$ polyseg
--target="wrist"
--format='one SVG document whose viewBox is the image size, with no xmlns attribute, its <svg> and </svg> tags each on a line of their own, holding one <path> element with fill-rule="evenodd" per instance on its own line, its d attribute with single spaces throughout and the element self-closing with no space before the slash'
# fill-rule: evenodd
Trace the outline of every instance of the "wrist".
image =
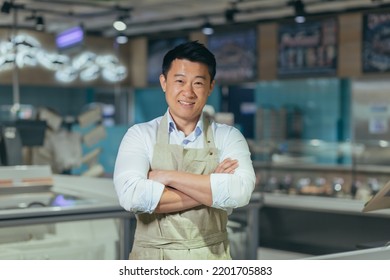
<svg viewBox="0 0 390 280">
<path fill-rule="evenodd" d="M 170 186 L 172 186 L 173 182 L 174 174 L 175 171 L 168 170 L 167 172 L 166 170 L 165 177 L 165 185 Z"/>
</svg>

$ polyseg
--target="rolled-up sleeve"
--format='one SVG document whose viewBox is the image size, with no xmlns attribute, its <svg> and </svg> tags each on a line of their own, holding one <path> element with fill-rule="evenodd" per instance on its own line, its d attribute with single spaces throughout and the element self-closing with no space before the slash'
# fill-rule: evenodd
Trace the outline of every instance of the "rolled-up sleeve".
<svg viewBox="0 0 390 280">
<path fill-rule="evenodd" d="M 149 148 L 145 139 L 151 139 L 137 126 L 132 126 L 126 133 L 123 138 L 119 147 L 114 170 L 113 179 L 115 188 L 120 204 L 125 210 L 137 213 L 152 213 L 157 206 L 165 186 L 160 183 L 147 179 L 148 173 L 150 169 L 150 153 Z"/>
<path fill-rule="evenodd" d="M 255 186 L 256 178 L 247 141 L 241 133 L 235 128 L 222 127 L 222 129 L 229 129 L 229 133 L 223 133 L 223 137 L 217 140 L 220 151 L 220 162 L 227 158 L 236 159 L 239 165 L 234 174 L 212 173 L 210 176 L 210 180 L 213 199 L 213 207 L 226 210 L 244 206 L 248 204 Z"/>
</svg>

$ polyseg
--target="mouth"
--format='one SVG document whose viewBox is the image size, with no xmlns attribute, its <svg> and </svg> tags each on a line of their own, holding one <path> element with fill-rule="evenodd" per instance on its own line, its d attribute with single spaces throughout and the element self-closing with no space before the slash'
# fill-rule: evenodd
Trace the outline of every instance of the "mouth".
<svg viewBox="0 0 390 280">
<path fill-rule="evenodd" d="M 187 106 L 191 106 L 195 104 L 195 102 L 188 102 L 180 100 L 178 102 L 182 105 Z"/>
</svg>

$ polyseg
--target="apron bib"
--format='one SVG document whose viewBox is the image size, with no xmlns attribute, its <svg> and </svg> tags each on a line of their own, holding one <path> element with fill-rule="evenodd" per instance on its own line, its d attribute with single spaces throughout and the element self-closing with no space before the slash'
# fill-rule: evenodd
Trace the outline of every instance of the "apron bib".
<svg viewBox="0 0 390 280">
<path fill-rule="evenodd" d="M 228 218 L 226 211 L 209 207 L 203 205 L 188 210 L 165 214 L 151 213 L 136 214 L 137 222 L 134 244 L 129 259 L 136 259 L 145 260 L 149 259 L 160 260 L 164 259 L 179 260 L 231 259 L 228 238 L 226 229 Z M 205 143 L 203 149 L 186 149 L 179 145 L 169 144 L 169 135 L 167 129 L 167 115 L 163 116 L 159 127 L 151 165 L 151 169 L 183 171 L 198 174 L 210 174 L 218 166 L 218 152 L 215 147 L 212 130 L 208 120 L 204 119 Z"/>
</svg>

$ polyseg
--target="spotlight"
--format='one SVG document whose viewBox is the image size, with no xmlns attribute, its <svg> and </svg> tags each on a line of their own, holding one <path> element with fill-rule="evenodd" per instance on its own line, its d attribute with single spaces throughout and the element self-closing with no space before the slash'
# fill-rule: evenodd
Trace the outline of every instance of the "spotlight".
<svg viewBox="0 0 390 280">
<path fill-rule="evenodd" d="M 212 35 L 214 33 L 214 29 L 212 25 L 208 22 L 206 22 L 202 27 L 202 33 L 205 35 Z"/>
<path fill-rule="evenodd" d="M 126 30 L 127 26 L 126 22 L 125 21 L 127 17 L 128 16 L 121 16 L 119 17 L 118 18 L 118 19 L 114 21 L 113 26 L 117 31 L 122 31 Z"/>
<path fill-rule="evenodd" d="M 10 2 L 6 1 L 4 1 L 2 6 L 1 8 L 1 12 L 7 14 L 9 14 L 12 7 L 12 4 Z"/>
<path fill-rule="evenodd" d="M 225 18 L 226 22 L 230 23 L 234 23 L 235 21 L 235 14 L 239 12 L 239 11 L 236 6 L 236 3 L 234 2 L 232 3 L 231 4 L 231 8 L 227 9 L 225 12 Z"/>
<path fill-rule="evenodd" d="M 37 16 L 36 19 L 36 24 L 35 26 L 36 30 L 40 31 L 44 30 L 45 24 L 44 25 L 44 20 L 42 16 Z"/>
<path fill-rule="evenodd" d="M 306 19 L 305 16 L 306 15 L 304 3 L 300 0 L 297 0 L 293 2 L 293 5 L 295 13 L 295 21 L 298 23 L 304 23 Z"/>
<path fill-rule="evenodd" d="M 116 42 L 119 44 L 126 44 L 128 41 L 127 35 L 126 37 L 124 34 L 119 34 L 116 38 Z"/>
</svg>

